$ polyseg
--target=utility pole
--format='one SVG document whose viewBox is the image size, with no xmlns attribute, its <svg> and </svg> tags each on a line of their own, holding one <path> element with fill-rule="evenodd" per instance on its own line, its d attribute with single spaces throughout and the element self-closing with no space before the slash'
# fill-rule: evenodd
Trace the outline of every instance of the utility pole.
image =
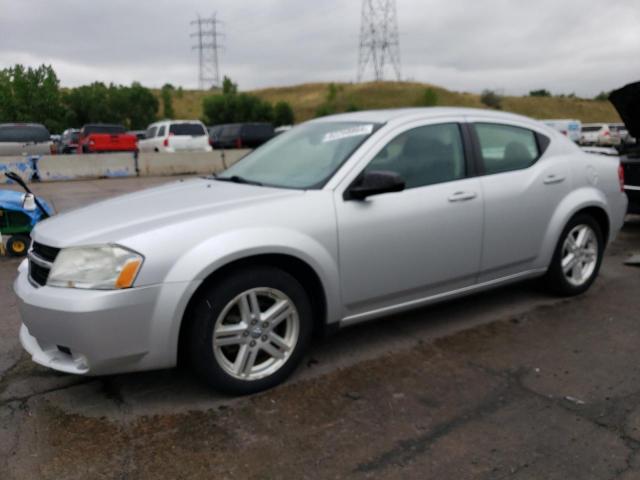
<svg viewBox="0 0 640 480">
<path fill-rule="evenodd" d="M 221 22 L 217 19 L 216 14 L 209 18 L 203 18 L 198 15 L 198 18 L 190 23 L 195 26 L 195 32 L 190 35 L 196 38 L 196 44 L 191 48 L 198 51 L 199 70 L 198 79 L 198 83 L 201 90 L 220 87 L 219 68 L 218 60 L 219 58 L 218 52 L 221 47 L 218 42 L 218 39 L 221 35 L 218 30 L 218 26 Z"/>
<path fill-rule="evenodd" d="M 381 82 L 384 78 L 385 67 L 390 64 L 397 80 L 401 81 L 401 68 L 396 4 L 395 0 L 362 0 L 361 25 L 360 34 L 358 64 L 357 81 L 361 82 L 369 65 L 373 66 L 374 79 Z"/>
</svg>

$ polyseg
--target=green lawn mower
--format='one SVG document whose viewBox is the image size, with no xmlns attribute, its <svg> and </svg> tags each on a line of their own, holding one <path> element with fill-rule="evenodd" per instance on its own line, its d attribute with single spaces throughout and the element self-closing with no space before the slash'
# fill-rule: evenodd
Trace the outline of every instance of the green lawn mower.
<svg viewBox="0 0 640 480">
<path fill-rule="evenodd" d="M 27 186 L 25 182 L 14 172 L 5 173 L 6 177 L 13 181 L 22 187 L 26 193 L 17 192 L 12 190 L 0 190 L 0 239 L 8 237 L 6 248 L 8 256 L 18 257 L 27 255 L 31 243 L 30 232 L 38 222 L 49 217 L 54 214 L 53 208 L 44 199 L 36 197 Z M 0 251 L 4 248 L 0 241 Z"/>
</svg>

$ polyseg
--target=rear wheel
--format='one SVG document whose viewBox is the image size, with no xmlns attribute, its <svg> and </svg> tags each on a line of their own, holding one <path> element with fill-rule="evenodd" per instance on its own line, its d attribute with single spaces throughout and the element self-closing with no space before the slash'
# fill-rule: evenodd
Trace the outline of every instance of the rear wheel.
<svg viewBox="0 0 640 480">
<path fill-rule="evenodd" d="M 565 296 L 577 295 L 588 290 L 598 274 L 601 264 L 604 251 L 604 242 L 600 226 L 591 216 L 582 214 L 574 217 L 566 226 L 557 245 L 551 264 L 545 278 L 547 286 L 556 293 Z"/>
<path fill-rule="evenodd" d="M 189 334 L 189 346 L 191 359 L 194 369 L 215 389 L 234 394 L 248 394 L 270 388 L 282 382 L 292 373 L 302 358 L 310 340 L 312 325 L 312 311 L 306 291 L 294 277 L 284 271 L 271 267 L 252 267 L 235 271 L 211 285 L 200 297 L 192 310 L 191 326 Z"/>
<path fill-rule="evenodd" d="M 10 256 L 19 257 L 24 256 L 27 254 L 30 244 L 30 238 L 25 235 L 15 235 L 10 237 L 7 243 L 7 251 Z"/>
</svg>

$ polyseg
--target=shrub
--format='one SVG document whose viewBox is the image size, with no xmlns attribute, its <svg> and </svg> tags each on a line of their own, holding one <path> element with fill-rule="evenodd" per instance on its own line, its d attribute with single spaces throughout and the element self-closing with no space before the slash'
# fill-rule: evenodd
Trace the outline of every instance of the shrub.
<svg viewBox="0 0 640 480">
<path fill-rule="evenodd" d="M 499 110 L 502 108 L 502 97 L 493 90 L 484 90 L 481 95 L 481 102 L 487 107 Z"/>
</svg>

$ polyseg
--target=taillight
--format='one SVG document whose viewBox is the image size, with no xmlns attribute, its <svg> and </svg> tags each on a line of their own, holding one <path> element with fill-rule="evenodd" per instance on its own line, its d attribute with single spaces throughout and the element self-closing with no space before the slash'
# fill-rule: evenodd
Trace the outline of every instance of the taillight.
<svg viewBox="0 0 640 480">
<path fill-rule="evenodd" d="M 168 137 L 164 139 L 163 144 L 164 147 L 169 147 L 169 139 Z"/>
<path fill-rule="evenodd" d="M 603 134 L 603 136 L 607 137 L 610 136 L 610 132 L 609 131 L 605 131 Z"/>
<path fill-rule="evenodd" d="M 236 141 L 236 148 L 241 149 L 242 147 L 242 142 L 241 138 L 237 138 Z"/>
<path fill-rule="evenodd" d="M 618 174 L 621 192 L 624 192 L 625 179 L 624 176 L 624 169 L 622 164 L 620 164 L 618 170 Z"/>
</svg>

